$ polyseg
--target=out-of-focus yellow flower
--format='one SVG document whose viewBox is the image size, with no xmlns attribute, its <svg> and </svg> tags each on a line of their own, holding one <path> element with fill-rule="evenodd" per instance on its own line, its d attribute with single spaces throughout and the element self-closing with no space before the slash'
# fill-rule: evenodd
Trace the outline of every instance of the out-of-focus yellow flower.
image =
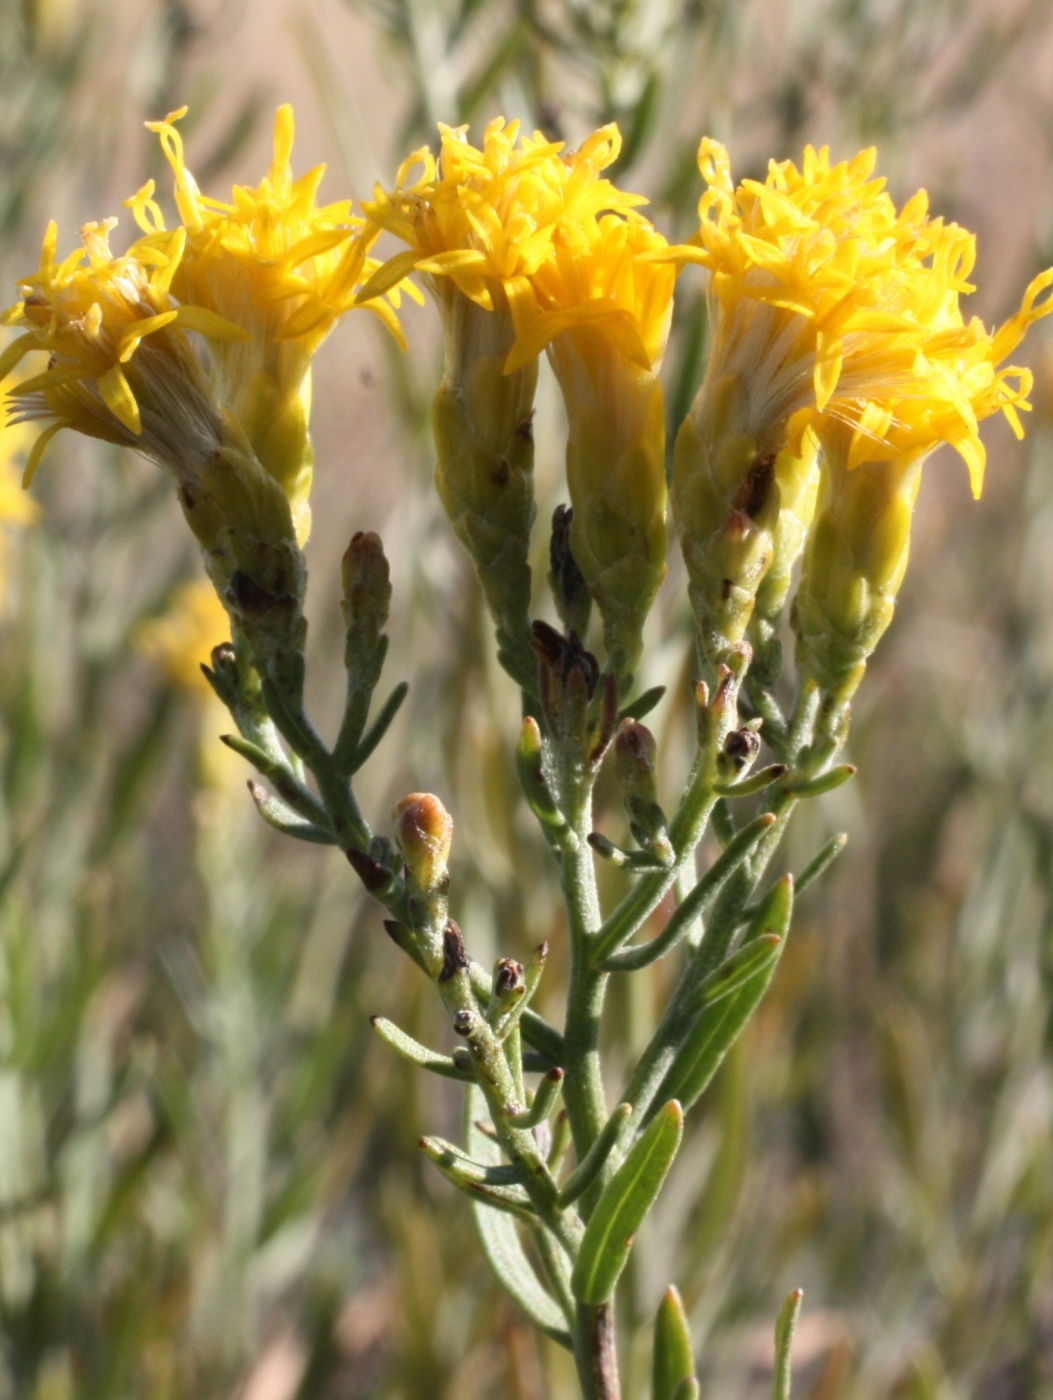
<svg viewBox="0 0 1053 1400">
<path fill-rule="evenodd" d="M 920 190 L 898 213 L 881 180 L 873 180 L 874 150 L 832 166 L 827 149 L 807 148 L 800 171 L 792 162 L 771 163 L 765 183 L 749 180 L 733 186 L 726 149 L 708 138 L 700 144 L 699 165 L 709 187 L 700 203 L 700 229 L 693 245 L 672 250 L 675 260 L 707 266 L 715 313 L 707 374 L 679 441 L 672 506 L 688 561 L 702 539 L 740 540 L 720 579 L 692 575 L 693 599 L 703 628 L 719 647 L 742 636 L 772 556 L 779 506 L 774 464 L 783 451 L 800 458 L 808 429 L 824 450 L 829 439 L 848 473 L 868 462 L 888 462 L 895 475 L 904 461 L 918 462 L 941 443 L 949 443 L 965 458 L 975 495 L 980 493 L 986 456 L 977 429 L 980 419 L 1002 410 L 1017 433 L 1031 383 L 1029 371 L 1003 364 L 1033 322 L 1052 308 L 1037 297 L 1053 280 L 1053 270 L 1033 280 L 1017 313 L 994 333 L 963 317 L 958 298 L 974 289 L 967 280 L 975 259 L 975 239 L 965 229 L 929 217 L 927 196 Z"/>
<path fill-rule="evenodd" d="M 138 624 L 130 639 L 135 650 L 152 661 L 172 685 L 194 697 L 200 707 L 199 778 L 204 789 L 214 792 L 240 791 L 243 797 L 243 762 L 230 748 L 219 742 L 218 735 L 230 731 L 230 716 L 214 693 L 201 668 L 209 663 L 212 649 L 230 638 L 231 622 L 214 589 L 207 580 L 199 579 L 180 584 L 173 592 L 163 613 Z"/>
<path fill-rule="evenodd" d="M 163 613 L 139 623 L 131 637 L 134 648 L 153 662 L 172 684 L 203 697 L 214 693 L 201 668 L 208 664 L 213 648 L 231 638 L 230 619 L 210 582 L 202 579 L 182 583 L 173 592 Z"/>
<path fill-rule="evenodd" d="M 51 437 L 64 428 L 142 451 L 181 475 L 191 475 L 214 456 L 222 434 L 221 414 L 185 331 L 200 330 L 215 338 L 241 338 L 244 332 L 210 311 L 175 304 L 169 288 L 184 245 L 182 229 L 158 239 L 148 256 L 112 256 L 108 241 L 115 219 L 82 228 L 82 248 L 56 262 L 57 230 L 53 222 L 45 235 L 39 270 L 20 284 L 21 299 L 2 316 L 5 324 L 25 329 L 0 356 L 0 384 L 30 352 L 45 352 L 48 357 L 47 369 L 17 381 L 8 394 L 11 422 L 40 422 L 47 425 L 30 450 L 23 479 L 29 484 Z"/>
<path fill-rule="evenodd" d="M 571 550 L 603 617 L 609 665 L 627 687 L 639 660 L 643 622 L 665 570 L 665 439 L 663 398 L 658 376 L 671 318 L 675 269 L 654 257 L 667 249 L 666 241 L 645 218 L 631 211 L 563 223 L 555 231 L 550 255 L 530 278 L 539 313 L 519 337 L 507 363 L 514 368 L 546 347 L 561 387 L 568 419 L 567 476 L 572 507 Z"/>
<path fill-rule="evenodd" d="M 30 451 L 33 434 L 28 425 L 7 423 L 0 415 L 0 605 L 3 601 L 7 572 L 6 550 L 8 542 L 6 538 L 8 527 L 20 528 L 32 523 L 38 513 L 37 502 L 21 488 L 21 465 Z"/>
<path fill-rule="evenodd" d="M 352 213 L 349 200 L 321 206 L 314 201 L 325 169 L 322 165 L 294 180 L 290 160 L 294 134 L 293 108 L 284 104 L 276 113 L 273 158 L 269 171 L 257 187 L 235 186 L 228 204 L 204 196 L 187 167 L 177 122 L 185 108 L 148 127 L 157 132 L 175 176 L 175 198 L 186 242 L 171 275 L 171 292 L 184 307 L 204 308 L 244 332 L 238 339 L 208 337 L 213 380 L 221 402 L 240 422 L 260 463 L 282 485 L 292 505 L 301 542 L 307 537 L 313 457 L 308 433 L 311 359 L 339 319 L 356 304 L 356 292 L 377 266 L 366 256 L 373 233 Z M 141 256 L 170 240 L 151 180 L 128 203 L 146 236 L 132 250 Z M 393 285 L 386 296 L 368 305 L 402 344 L 396 313 L 400 291 Z"/>
</svg>

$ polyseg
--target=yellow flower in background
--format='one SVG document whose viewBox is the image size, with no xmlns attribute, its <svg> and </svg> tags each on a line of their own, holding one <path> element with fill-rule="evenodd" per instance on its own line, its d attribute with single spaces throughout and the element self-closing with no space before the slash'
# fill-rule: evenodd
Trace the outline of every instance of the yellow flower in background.
<svg viewBox="0 0 1053 1400">
<path fill-rule="evenodd" d="M 0 605 L 3 601 L 8 568 L 7 564 L 8 528 L 24 528 L 35 520 L 39 509 L 36 501 L 23 490 L 21 485 L 22 463 L 28 458 L 33 436 L 32 429 L 24 424 L 10 424 L 0 415 Z"/>
<path fill-rule="evenodd" d="M 201 578 L 181 584 L 173 592 L 163 613 L 140 623 L 132 633 L 132 643 L 136 651 L 151 660 L 173 685 L 204 697 L 214 693 L 201 668 L 209 663 L 213 648 L 230 639 L 231 627 L 229 617 L 210 582 Z"/>
<path fill-rule="evenodd" d="M 200 740 L 198 753 L 199 779 L 203 788 L 213 793 L 243 793 L 243 766 L 237 755 L 218 739 L 231 728 L 230 716 L 213 691 L 201 668 L 209 663 L 213 648 L 231 638 L 231 622 L 211 583 L 203 578 L 183 583 L 172 592 L 164 612 L 137 625 L 130 639 L 135 650 L 153 662 L 171 685 L 193 697 L 199 704 Z"/>
<path fill-rule="evenodd" d="M 237 340 L 207 336 L 214 384 L 221 403 L 237 417 L 260 463 L 280 484 L 291 502 L 301 543 L 309 530 L 308 500 L 314 460 L 308 435 L 311 359 L 340 318 L 356 305 L 356 292 L 377 266 L 366 256 L 373 233 L 351 212 L 350 200 L 317 206 L 316 197 L 325 167 L 319 166 L 295 180 L 290 166 L 295 124 L 291 106 L 283 105 L 276 113 L 272 164 L 257 187 L 235 186 L 228 204 L 203 196 L 185 162 L 182 139 L 174 123 L 186 112 L 184 108 L 147 127 L 157 132 L 175 176 L 175 199 L 186 244 L 172 273 L 171 289 L 181 306 L 204 308 L 243 331 Z M 145 234 L 132 251 L 141 256 L 170 240 L 150 181 L 128 203 Z M 400 296 L 397 286 L 390 287 L 387 299 L 372 300 L 368 305 L 402 344 L 395 310 Z"/>
<path fill-rule="evenodd" d="M 568 420 L 567 477 L 572 509 L 571 550 L 603 617 L 609 665 L 627 689 L 640 658 L 642 625 L 665 570 L 666 530 L 665 432 L 663 395 L 658 376 L 670 324 L 675 270 L 660 258 L 668 244 L 645 217 L 631 211 L 562 223 L 554 233 L 550 255 L 530 279 L 539 314 L 518 338 L 507 365 L 515 368 L 546 347 L 561 387 Z"/>
<path fill-rule="evenodd" d="M 46 369 L 18 381 L 8 393 L 10 421 L 45 423 L 29 454 L 23 478 L 28 485 L 51 438 L 64 428 L 142 451 L 183 476 L 213 459 L 222 436 L 221 416 L 186 331 L 205 331 L 214 338 L 240 338 L 244 332 L 209 311 L 177 305 L 170 295 L 171 280 L 183 248 L 182 230 L 165 236 L 141 257 L 133 253 L 113 257 L 108 238 L 116 220 L 84 225 L 81 248 L 57 263 L 57 229 L 53 222 L 45 235 L 39 270 L 19 284 L 20 300 L 2 316 L 3 323 L 24 329 L 0 356 L 0 383 L 7 379 L 26 356 L 39 351 L 48 356 Z"/>
</svg>

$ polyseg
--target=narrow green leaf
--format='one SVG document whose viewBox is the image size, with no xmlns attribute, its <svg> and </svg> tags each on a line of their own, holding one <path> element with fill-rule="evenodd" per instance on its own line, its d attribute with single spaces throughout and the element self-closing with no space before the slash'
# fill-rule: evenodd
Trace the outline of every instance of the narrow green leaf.
<svg viewBox="0 0 1053 1400">
<path fill-rule="evenodd" d="M 790 1400 L 791 1392 L 792 1346 L 803 1298 L 803 1290 L 799 1288 L 791 1292 L 782 1305 L 775 1325 L 775 1345 L 776 1353 L 773 1400 Z"/>
<path fill-rule="evenodd" d="M 405 1059 L 438 1075 L 464 1082 L 472 1082 L 472 1076 L 463 1072 L 456 1066 L 451 1058 L 429 1049 L 404 1032 L 392 1022 L 382 1017 L 374 1016 L 371 1020 L 371 1025 L 385 1042 Z"/>
<path fill-rule="evenodd" d="M 563 1312 L 541 1283 L 521 1241 L 515 1219 L 509 1214 L 492 1209 L 478 1200 L 472 1200 L 472 1214 L 484 1254 L 496 1278 L 529 1318 L 547 1335 L 568 1350 L 572 1350 L 572 1341 Z M 500 1159 L 500 1149 L 477 1125 L 477 1121 L 485 1111 L 485 1101 L 479 1088 L 473 1088 L 468 1092 L 466 1110 L 466 1145 L 472 1156 L 485 1163 L 496 1164 Z"/>
<path fill-rule="evenodd" d="M 335 839 L 330 831 L 325 830 L 302 818 L 288 806 L 270 793 L 260 784 L 250 778 L 248 788 L 259 813 L 267 823 L 283 833 L 298 839 L 317 844 L 335 845 Z"/>
<path fill-rule="evenodd" d="M 629 718 L 640 720 L 650 713 L 661 700 L 665 693 L 667 687 L 659 685 L 651 688 L 644 692 L 619 712 L 619 721 Z"/>
<path fill-rule="evenodd" d="M 709 1084 L 731 1046 L 756 1009 L 770 983 L 782 951 L 792 915 L 793 897 L 793 878 L 787 875 L 777 883 L 763 900 L 747 930 L 740 953 L 765 936 L 774 934 L 780 939 L 752 976 L 740 982 L 736 990 L 716 1001 L 711 1000 L 704 1006 L 670 1065 L 657 1096 L 659 1101 L 674 1095 L 689 1109 Z"/>
<path fill-rule="evenodd" d="M 672 1099 L 658 1112 L 605 1188 L 587 1224 L 572 1276 L 572 1291 L 579 1301 L 589 1305 L 598 1305 L 608 1301 L 626 1264 L 635 1234 L 655 1201 L 680 1144 L 683 1128 L 683 1113 L 679 1103 Z"/>
<path fill-rule="evenodd" d="M 657 1312 L 654 1339 L 652 1400 L 676 1400 L 682 1381 L 694 1379 L 695 1371 L 692 1343 L 688 1321 L 679 1291 L 671 1284 L 666 1291 Z"/>
<path fill-rule="evenodd" d="M 856 766 L 851 764 L 840 764 L 813 778 L 793 780 L 787 783 L 787 790 L 795 796 L 804 798 L 832 791 L 853 777 L 858 770 Z"/>
<path fill-rule="evenodd" d="M 731 995 L 764 971 L 778 959 L 782 939 L 778 934 L 767 933 L 742 945 L 707 976 L 697 991 L 693 1002 L 688 1004 L 695 1009 L 701 1010 Z"/>
<path fill-rule="evenodd" d="M 353 774 L 362 768 L 383 738 L 407 695 L 409 687 L 407 682 L 399 682 L 381 708 L 375 720 L 358 745 L 350 770 Z"/>
<path fill-rule="evenodd" d="M 685 897 L 670 917 L 664 930 L 649 942 L 622 949 L 608 956 L 600 965 L 603 970 L 620 972 L 637 970 L 663 956 L 676 945 L 738 867 L 751 856 L 760 840 L 775 822 L 775 816 L 764 812 L 736 835 L 702 878 Z"/>
<path fill-rule="evenodd" d="M 715 784 L 714 791 L 724 798 L 735 798 L 753 795 L 766 789 L 780 779 L 787 771 L 787 765 L 779 763 L 770 765 L 738 781 Z"/>
<path fill-rule="evenodd" d="M 517 1127 L 532 1128 L 547 1120 L 562 1090 L 564 1075 L 562 1068 L 555 1067 L 542 1077 L 537 1087 L 530 1107 L 522 1112 L 508 1115 L 508 1122 Z"/>
<path fill-rule="evenodd" d="M 844 850 L 849 840 L 847 833 L 840 833 L 829 840 L 795 879 L 795 888 L 797 896 L 817 881 Z"/>
<path fill-rule="evenodd" d="M 632 1106 L 623 1102 L 614 1110 L 579 1164 L 568 1178 L 559 1195 L 558 1207 L 565 1208 L 579 1198 L 596 1179 L 612 1151 L 621 1144 L 632 1113 Z"/>
<path fill-rule="evenodd" d="M 474 1199 L 485 1202 L 495 1209 L 508 1212 L 525 1222 L 534 1223 L 534 1211 L 526 1190 L 514 1180 L 516 1172 L 522 1177 L 521 1169 L 503 1165 L 485 1166 L 469 1157 L 441 1139 L 423 1138 L 418 1141 L 421 1149 L 435 1164 L 446 1178 L 460 1190 Z"/>
</svg>

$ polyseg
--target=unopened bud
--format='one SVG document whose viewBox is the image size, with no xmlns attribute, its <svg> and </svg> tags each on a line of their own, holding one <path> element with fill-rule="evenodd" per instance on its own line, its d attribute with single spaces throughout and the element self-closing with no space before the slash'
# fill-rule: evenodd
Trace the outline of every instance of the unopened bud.
<svg viewBox="0 0 1053 1400">
<path fill-rule="evenodd" d="M 584 638 L 588 627 L 592 603 L 588 585 L 573 555 L 570 538 L 574 512 L 567 506 L 559 505 L 553 514 L 550 550 L 550 569 L 549 580 L 559 617 L 568 631 Z"/>
<path fill-rule="evenodd" d="M 599 667 L 595 657 L 583 647 L 576 637 L 565 638 L 545 622 L 536 621 L 532 626 L 531 644 L 539 666 L 539 695 L 549 730 L 564 743 L 573 742 L 583 749 L 587 739 L 589 705 L 599 680 Z"/>
<path fill-rule="evenodd" d="M 921 461 L 864 462 L 848 470 L 846 444 L 836 437 L 824 445 L 819 506 L 806 550 L 794 613 L 800 668 L 828 695 L 828 722 L 833 723 L 860 683 L 867 661 L 890 621 L 908 560 L 912 513 L 921 474 Z"/>
<path fill-rule="evenodd" d="M 341 609 L 346 631 L 345 664 L 358 690 L 371 691 L 377 683 L 383 658 L 381 639 L 387 621 L 391 597 L 390 571 L 379 536 L 372 532 L 358 532 L 353 537 L 341 561 L 342 589 Z"/>
<path fill-rule="evenodd" d="M 410 881 L 422 893 L 443 892 L 448 882 L 447 864 L 452 844 L 454 821 L 438 798 L 430 794 L 415 793 L 404 797 L 394 808 L 395 838 L 402 854 Z"/>
<path fill-rule="evenodd" d="M 666 820 L 658 800 L 656 773 L 656 742 L 649 728 L 634 720 L 628 719 L 621 724 L 615 739 L 615 771 L 634 837 L 641 846 L 649 847 L 666 834 Z"/>
</svg>

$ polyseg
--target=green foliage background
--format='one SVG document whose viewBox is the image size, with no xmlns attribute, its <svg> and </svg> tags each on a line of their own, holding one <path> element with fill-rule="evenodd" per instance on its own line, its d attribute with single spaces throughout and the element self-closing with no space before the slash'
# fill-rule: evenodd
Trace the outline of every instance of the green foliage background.
<svg viewBox="0 0 1053 1400">
<path fill-rule="evenodd" d="M 566 1362 L 492 1289 L 469 1235 L 467 1210 L 415 1150 L 421 1131 L 450 1131 L 457 1105 L 372 1040 L 368 1015 L 382 1012 L 427 1041 L 447 1035 L 338 856 L 285 844 L 257 821 L 237 775 L 218 791 L 203 781 L 201 703 L 168 688 L 128 639 L 197 566 L 166 485 L 148 465 L 78 441 L 53 452 L 38 479 L 40 523 L 6 542 L 8 577 L 0 629 L 0 1400 L 101 1400 L 241 1396 L 248 1400 L 560 1400 L 575 1393 Z M 753 1397 L 771 1390 L 770 1321 L 788 1288 L 805 1286 L 795 1394 L 818 1400 L 1030 1400 L 1053 1395 L 1053 938 L 1050 917 L 1053 870 L 1053 369 L 1036 339 L 1037 409 L 1024 451 L 992 427 L 988 492 L 977 507 L 950 455 L 929 466 L 902 605 L 858 701 L 851 750 L 861 774 L 798 833 L 796 856 L 843 826 L 853 840 L 834 878 L 807 896 L 771 997 L 702 1106 L 653 1226 L 633 1256 L 632 1296 L 644 1338 L 663 1286 L 676 1279 L 692 1314 L 705 1395 Z M 145 0 L 135 8 L 72 0 L 3 0 L 0 30 L 0 273 L 6 286 L 34 264 L 44 221 L 104 217 L 159 164 L 140 123 L 188 100 L 202 184 L 259 178 L 258 141 L 282 92 L 252 60 L 254 26 L 278 15 L 311 149 L 331 152 L 330 197 L 384 175 L 441 120 L 479 122 L 499 110 L 569 138 L 616 118 L 627 138 L 617 178 L 651 195 L 665 232 L 687 234 L 700 188 L 693 156 L 703 130 L 728 142 L 739 176 L 815 141 L 844 156 L 875 140 L 897 201 L 925 183 L 936 209 L 980 232 L 978 312 L 995 320 L 1050 255 L 1053 26 L 1046 4 L 973 0 L 622 0 L 365 0 L 351 8 Z M 543 852 L 518 806 L 511 756 L 515 695 L 494 667 L 477 592 L 428 491 L 427 406 L 438 377 L 436 329 L 425 312 L 410 316 L 411 355 L 402 358 L 354 316 L 324 353 L 318 384 L 318 525 L 311 548 L 313 669 L 333 713 L 338 681 L 337 553 L 355 528 L 380 528 L 394 565 L 397 612 L 389 677 L 413 682 L 407 710 L 374 764 L 368 800 L 378 815 L 407 789 L 435 789 L 457 817 L 452 904 L 484 962 L 486 938 L 512 956 L 561 931 Z M 671 686 L 657 717 L 670 790 L 682 776 L 689 635 L 683 581 L 675 560 L 654 617 L 645 683 Z M 701 282 L 683 278 L 666 378 L 674 423 L 694 396 L 706 337 Z M 539 414 L 540 518 L 559 500 L 559 423 L 550 392 Z M 620 1019 L 627 1054 L 661 1006 L 666 973 L 636 978 Z M 348 71 L 387 89 L 384 119 L 364 109 Z M 628 1394 L 645 1392 L 643 1340 L 629 1365 Z"/>
</svg>

